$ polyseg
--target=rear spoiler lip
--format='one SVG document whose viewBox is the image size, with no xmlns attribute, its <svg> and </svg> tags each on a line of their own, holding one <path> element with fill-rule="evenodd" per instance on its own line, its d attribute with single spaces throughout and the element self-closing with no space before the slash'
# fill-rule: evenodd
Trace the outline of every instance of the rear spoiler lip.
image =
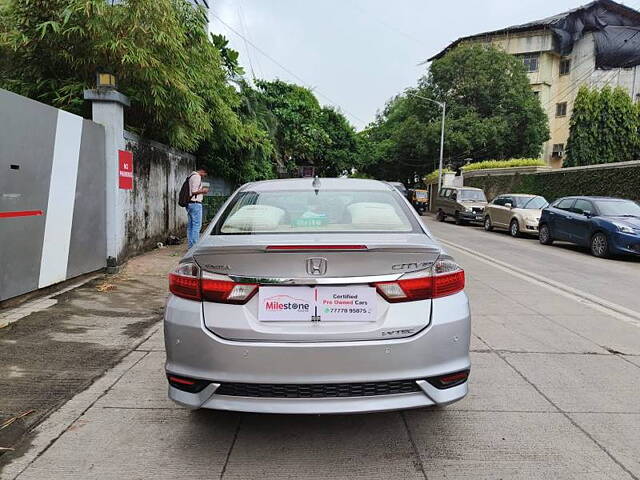
<svg viewBox="0 0 640 480">
<path fill-rule="evenodd" d="M 356 253 L 379 252 L 407 253 L 408 254 L 440 254 L 445 252 L 438 246 L 429 247 L 422 245 L 410 245 L 406 246 L 392 245 L 367 246 L 367 249 L 330 249 L 319 247 L 320 248 L 288 249 L 270 249 L 266 246 L 241 246 L 233 247 L 229 246 L 215 247 L 200 247 L 192 255 L 196 258 L 203 255 L 215 255 L 245 253 L 258 253 L 281 254 L 320 252 L 331 253 Z"/>
</svg>

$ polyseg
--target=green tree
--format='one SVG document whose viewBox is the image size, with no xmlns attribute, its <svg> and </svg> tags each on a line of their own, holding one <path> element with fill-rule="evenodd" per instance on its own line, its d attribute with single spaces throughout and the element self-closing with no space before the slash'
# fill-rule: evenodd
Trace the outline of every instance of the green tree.
<svg viewBox="0 0 640 480">
<path fill-rule="evenodd" d="M 129 128 L 179 148 L 192 150 L 217 127 L 224 126 L 233 118 L 232 104 L 235 93 L 227 83 L 225 72 L 221 66 L 220 52 L 208 37 L 206 19 L 202 10 L 195 9 L 184 0 L 128 0 L 113 5 L 103 0 L 9 0 L 8 7 L 4 9 L 0 45 L 11 54 L 0 60 L 1 86 L 15 92 L 76 113 L 84 113 L 83 90 L 93 87 L 97 70 L 109 70 L 117 76 L 119 90 L 131 98 L 133 106 L 128 110 L 126 121 Z"/>
<path fill-rule="evenodd" d="M 638 109 L 627 92 L 621 87 L 612 88 L 607 85 L 600 90 L 592 89 L 585 86 L 578 90 L 570 122 L 570 134 L 567 146 L 567 158 L 564 166 L 575 166 L 624 161 L 631 160 L 637 157 L 640 145 L 639 131 L 640 127 L 640 117 Z"/>
<path fill-rule="evenodd" d="M 373 154 L 366 170 L 377 177 L 411 182 L 436 168 L 439 155 L 441 110 L 438 106 L 417 96 L 447 103 L 447 114 L 445 132 L 445 162 L 456 164 L 468 157 L 474 161 L 539 156 L 542 144 L 549 138 L 547 118 L 537 98 L 531 90 L 524 67 L 519 59 L 491 46 L 479 45 L 461 45 L 432 63 L 428 74 L 419 80 L 417 87 L 410 89 L 388 102 L 384 110 L 369 128 L 368 137 L 378 146 L 372 147 Z"/>
<path fill-rule="evenodd" d="M 330 107 L 322 107 L 321 114 L 319 120 L 320 125 L 328 137 L 328 141 L 318 153 L 315 163 L 321 175 L 326 176 L 338 176 L 351 173 L 351 170 L 359 168 L 358 144 L 355 130 L 342 113 Z"/>
<path fill-rule="evenodd" d="M 271 123 L 273 138 L 280 164 L 289 172 L 294 172 L 296 165 L 315 165 L 319 174 L 330 176 L 339 175 L 357 166 L 358 157 L 357 152 L 358 145 L 354 129 L 340 112 L 334 109 L 321 106 L 312 91 L 307 88 L 277 80 L 273 81 L 257 80 L 256 85 L 257 95 L 256 100 L 270 112 L 275 122 Z"/>
</svg>

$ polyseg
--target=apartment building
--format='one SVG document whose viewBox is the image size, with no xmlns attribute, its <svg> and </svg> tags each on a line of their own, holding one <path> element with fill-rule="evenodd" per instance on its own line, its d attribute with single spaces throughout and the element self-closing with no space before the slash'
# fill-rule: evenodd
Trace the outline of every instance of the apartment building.
<svg viewBox="0 0 640 480">
<path fill-rule="evenodd" d="M 640 60 L 640 12 L 611 0 L 597 0 L 581 7 L 544 19 L 494 31 L 481 33 L 458 39 L 429 60 L 440 58 L 448 51 L 461 43 L 480 42 L 494 45 L 522 59 L 527 70 L 531 87 L 540 100 L 549 120 L 550 140 L 544 144 L 542 156 L 553 167 L 561 168 L 569 133 L 570 118 L 577 91 L 581 85 L 601 87 L 606 85 L 623 87 L 635 101 L 640 100 L 640 75 L 638 71 Z"/>
</svg>

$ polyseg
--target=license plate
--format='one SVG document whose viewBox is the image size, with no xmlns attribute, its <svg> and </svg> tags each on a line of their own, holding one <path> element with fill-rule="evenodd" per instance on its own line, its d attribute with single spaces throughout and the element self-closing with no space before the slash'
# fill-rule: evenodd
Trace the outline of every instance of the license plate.
<svg viewBox="0 0 640 480">
<path fill-rule="evenodd" d="M 266 286 L 259 289 L 259 302 L 258 321 L 266 322 L 374 322 L 376 318 L 377 295 L 375 288 L 366 286 L 335 287 L 331 286 L 307 287 L 274 287 Z"/>
</svg>

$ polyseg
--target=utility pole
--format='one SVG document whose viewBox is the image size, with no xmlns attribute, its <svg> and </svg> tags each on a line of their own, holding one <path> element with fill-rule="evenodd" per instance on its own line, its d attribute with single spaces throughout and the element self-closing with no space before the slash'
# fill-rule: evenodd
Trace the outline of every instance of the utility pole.
<svg viewBox="0 0 640 480">
<path fill-rule="evenodd" d="M 411 92 L 407 92 L 407 94 L 423 100 L 431 102 L 439 106 L 442 110 L 441 132 L 440 151 L 439 165 L 438 180 L 438 195 L 442 187 L 443 166 L 444 146 L 445 125 L 446 111 L 446 102 L 441 102 L 425 97 L 419 95 Z"/>
</svg>

